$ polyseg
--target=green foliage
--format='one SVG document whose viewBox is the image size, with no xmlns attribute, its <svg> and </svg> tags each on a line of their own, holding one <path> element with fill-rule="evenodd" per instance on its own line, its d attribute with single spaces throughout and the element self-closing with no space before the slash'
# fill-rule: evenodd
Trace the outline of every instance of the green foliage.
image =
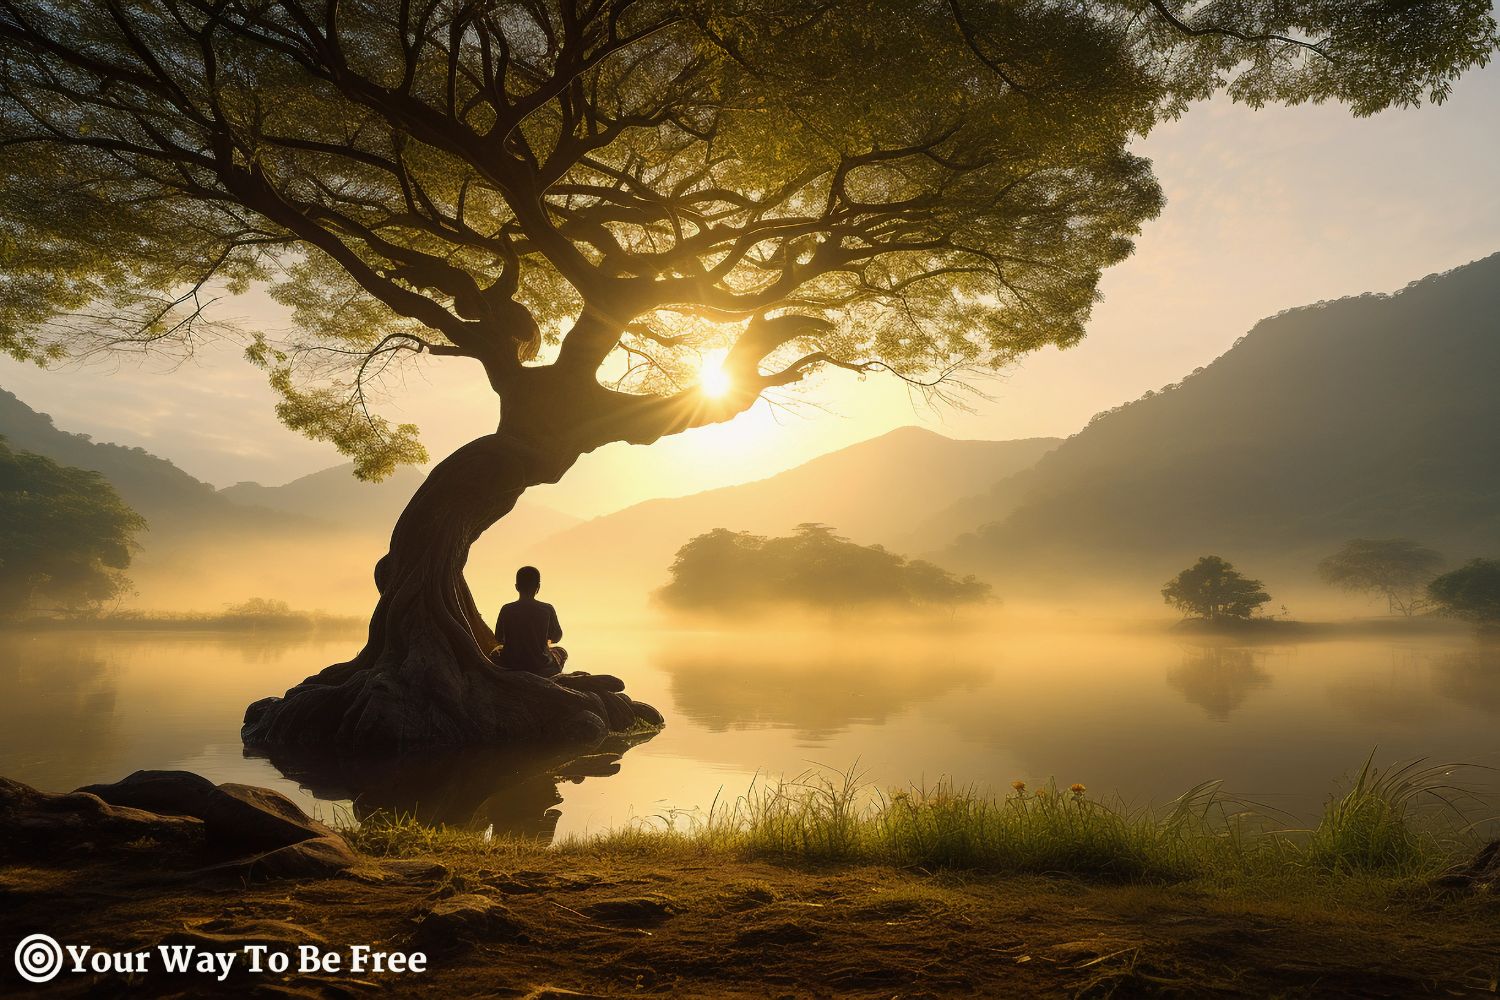
<svg viewBox="0 0 1500 1000">
<path fill-rule="evenodd" d="M 363 0 L 334 5 L 14 0 L 0 15 L 0 351 L 37 362 L 95 350 L 187 350 L 205 330 L 204 304 L 262 282 L 292 312 L 292 335 L 250 352 L 276 379 L 282 420 L 306 434 L 334 442 L 370 477 L 422 456 L 409 425 L 391 426 L 368 414 L 398 363 L 432 351 L 480 359 L 498 392 L 539 341 L 568 341 L 590 376 L 606 363 L 630 392 L 671 393 L 691 378 L 702 351 L 745 341 L 745 322 L 771 313 L 804 316 L 795 339 L 762 343 L 737 368 L 751 395 L 825 362 L 926 380 L 1082 337 L 1103 269 L 1123 259 L 1163 202 L 1148 162 L 1128 152 L 1131 141 L 1220 88 L 1246 103 L 1340 100 L 1358 114 L 1443 99 L 1457 75 L 1488 60 L 1497 43 L 1488 0 L 1350 4 L 1342 0 L 1099 0 L 908 2 L 833 0 L 817 8 L 771 0 L 554 0 L 524 5 Z"/>
<path fill-rule="evenodd" d="M 94 607 L 129 590 L 123 571 L 130 565 L 135 533 L 145 529 L 145 521 L 125 504 L 98 473 L 59 465 L 44 457 L 12 450 L 0 438 L 0 618 L 38 609 L 76 610 Z"/>
<path fill-rule="evenodd" d="M 282 365 L 271 372 L 270 385 L 281 397 L 276 406 L 276 414 L 282 422 L 314 439 L 332 442 L 342 454 L 354 457 L 354 473 L 360 480 L 377 481 L 386 478 L 401 464 L 426 462 L 428 454 L 418 439 L 418 427 L 406 422 L 392 427 L 388 421 L 372 414 L 363 406 L 351 408 L 344 393 L 335 387 L 298 388 L 293 381 L 290 367 Z"/>
<path fill-rule="evenodd" d="M 1248 620 L 1259 607 L 1271 600 L 1260 581 L 1246 578 L 1219 556 L 1202 556 L 1192 567 L 1184 570 L 1163 586 L 1161 593 L 1166 603 L 1190 615 L 1210 621 L 1233 620 Z"/>
<path fill-rule="evenodd" d="M 728 614 L 778 605 L 825 609 L 878 605 L 905 607 L 951 607 L 988 600 L 990 587 L 971 576 L 960 579 L 928 562 L 909 560 L 878 545 L 862 546 L 836 535 L 828 525 L 802 523 L 791 536 L 770 538 L 720 528 L 695 537 L 680 548 L 670 569 L 672 580 L 657 595 L 668 606 L 683 610 Z"/>
<path fill-rule="evenodd" d="M 1488 627 L 1500 627 L 1500 560 L 1478 558 L 1431 581 L 1427 589 L 1428 596 L 1444 613 Z"/>
<path fill-rule="evenodd" d="M 1387 598 L 1389 610 L 1409 617 L 1423 607 L 1422 590 L 1444 563 L 1442 555 L 1409 539 L 1353 539 L 1319 563 L 1318 572 L 1323 581 L 1354 592 L 1379 594 Z"/>
</svg>

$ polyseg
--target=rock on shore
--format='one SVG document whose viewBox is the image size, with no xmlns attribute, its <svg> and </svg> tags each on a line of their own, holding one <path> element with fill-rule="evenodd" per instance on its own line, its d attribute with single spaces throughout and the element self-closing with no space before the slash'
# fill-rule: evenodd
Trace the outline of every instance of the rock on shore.
<svg viewBox="0 0 1500 1000">
<path fill-rule="evenodd" d="M 255 879 L 328 876 L 355 866 L 359 857 L 337 833 L 306 815 L 290 798 L 269 789 L 229 783 L 217 785 L 192 772 L 142 770 L 112 784 L 89 785 L 69 793 L 49 793 L 0 777 L 0 821 L 9 833 L 0 842 L 0 859 L 21 860 L 78 851 L 101 852 L 149 846 L 154 857 L 209 872 Z"/>
</svg>

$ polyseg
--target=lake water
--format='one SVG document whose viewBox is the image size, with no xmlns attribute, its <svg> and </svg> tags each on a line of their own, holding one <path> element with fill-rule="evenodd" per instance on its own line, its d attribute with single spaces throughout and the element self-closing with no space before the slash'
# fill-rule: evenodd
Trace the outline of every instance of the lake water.
<svg viewBox="0 0 1500 1000">
<path fill-rule="evenodd" d="M 730 634 L 579 631 L 568 642 L 575 666 L 624 676 L 633 696 L 662 708 L 669 725 L 659 736 L 626 752 L 612 775 L 595 760 L 568 769 L 495 754 L 441 764 L 387 788 L 390 805 L 496 828 L 578 835 L 734 799 L 757 778 L 855 766 L 882 789 L 950 779 L 1005 790 L 1012 780 L 1078 782 L 1138 805 L 1166 802 L 1202 780 L 1221 779 L 1227 792 L 1304 818 L 1314 814 L 1336 784 L 1374 750 L 1378 764 L 1419 758 L 1500 767 L 1500 649 L 1461 632 L 1266 644 L 1199 640 L 1168 634 L 1033 633 L 874 641 L 814 634 L 765 645 Z M 347 790 L 316 778 L 289 779 L 269 761 L 244 755 L 237 733 L 245 705 L 355 652 L 360 637 L 84 632 L 0 635 L 0 774 L 52 791 L 118 778 L 138 768 L 178 768 L 283 790 L 326 819 L 350 808 Z M 1460 773 L 1459 781 L 1491 796 L 1497 781 L 1484 767 Z"/>
</svg>

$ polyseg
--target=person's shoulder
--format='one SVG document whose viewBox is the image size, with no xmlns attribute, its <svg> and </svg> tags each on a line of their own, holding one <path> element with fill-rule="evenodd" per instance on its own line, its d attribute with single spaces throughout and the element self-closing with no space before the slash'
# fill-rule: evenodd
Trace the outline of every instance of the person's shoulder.
<svg viewBox="0 0 1500 1000">
<path fill-rule="evenodd" d="M 517 608 L 522 604 L 519 600 L 517 601 L 513 601 L 502 605 L 500 609 L 501 613 L 507 612 Z"/>
<path fill-rule="evenodd" d="M 555 613 L 555 608 L 552 604 L 545 602 L 537 601 L 536 604 L 546 611 L 549 612 Z"/>
</svg>

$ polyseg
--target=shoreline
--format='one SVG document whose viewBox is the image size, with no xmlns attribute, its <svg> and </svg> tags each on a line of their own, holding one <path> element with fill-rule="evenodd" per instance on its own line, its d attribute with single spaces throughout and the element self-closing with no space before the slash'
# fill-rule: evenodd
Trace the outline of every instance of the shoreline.
<svg viewBox="0 0 1500 1000">
<path fill-rule="evenodd" d="M 419 950 L 426 958 L 424 972 L 344 975 L 319 972 L 253 975 L 241 967 L 223 981 L 209 975 L 65 975 L 50 985 L 48 995 L 81 996 L 122 989 L 145 994 L 333 996 L 376 988 L 396 995 L 528 997 L 533 1000 L 654 994 L 693 997 L 838 996 L 865 997 L 970 995 L 1024 997 L 1170 996 L 1291 997 L 1441 996 L 1487 989 L 1500 948 L 1500 908 L 1492 898 L 1389 897 L 1373 886 L 1367 899 L 1246 896 L 1195 886 L 1108 884 L 1052 877 L 996 877 L 961 871 L 932 873 L 873 865 L 791 864 L 714 857 L 640 858 L 625 852 L 565 853 L 520 850 L 506 862 L 477 866 L 443 853 L 394 861 L 366 857 L 343 876 L 237 884 L 231 898 L 218 883 L 126 868 L 109 857 L 81 858 L 67 864 L 0 867 L 0 890 L 5 897 L 0 934 L 8 942 L 35 928 L 98 948 L 151 949 L 164 942 L 206 948 L 257 945 L 290 952 L 309 943 L 325 949 Z"/>
<path fill-rule="evenodd" d="M 1153 996 L 1296 997 L 1444 996 L 1490 990 L 1500 949 L 1500 841 L 1461 864 L 1456 842 L 1406 855 L 1365 849 L 1417 831 L 1355 807 L 1328 843 L 1223 852 L 1220 834 L 1164 817 L 1120 816 L 1076 790 L 1017 791 L 988 806 L 950 791 L 855 817 L 824 809 L 817 791 L 775 796 L 763 810 L 693 834 L 636 829 L 559 845 L 395 821 L 330 830 L 273 790 L 213 783 L 187 771 L 154 771 L 68 793 L 46 793 L 0 778 L 0 940 L 7 948 L 39 932 L 105 959 L 94 970 L 64 967 L 47 986 L 48 996 L 159 995 L 351 996 L 375 989 L 395 995 L 524 997 L 533 1000 L 658 994 L 688 997 L 1068 997 Z M 256 964 L 234 956 L 301 953 L 388 958 L 381 968 Z M 1355 806 L 1401 801 L 1381 772 L 1369 772 L 1374 796 L 1353 799 Z M 215 956 L 193 972 L 163 967 L 173 949 Z M 0 988 L 23 985 L 0 963 Z M 855 840 L 829 840 L 841 828 Z"/>
</svg>

